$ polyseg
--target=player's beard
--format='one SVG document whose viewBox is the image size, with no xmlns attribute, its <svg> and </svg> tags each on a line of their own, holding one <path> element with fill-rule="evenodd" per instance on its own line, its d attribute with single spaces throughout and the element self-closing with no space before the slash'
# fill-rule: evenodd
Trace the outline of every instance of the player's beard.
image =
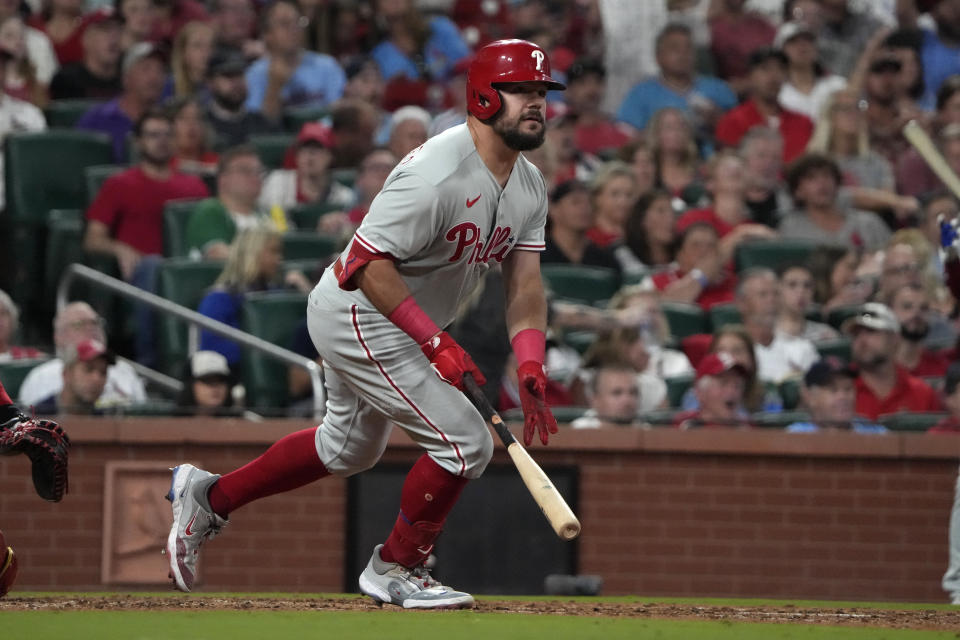
<svg viewBox="0 0 960 640">
<path fill-rule="evenodd" d="M 493 121 L 493 129 L 510 149 L 517 151 L 526 151 L 538 148 L 544 143 L 546 129 L 543 125 L 543 116 L 538 111 L 536 115 L 542 126 L 537 133 L 524 133 L 520 128 L 526 117 L 534 115 L 529 113 L 521 115 L 518 119 L 508 124 L 502 114 Z"/>
</svg>

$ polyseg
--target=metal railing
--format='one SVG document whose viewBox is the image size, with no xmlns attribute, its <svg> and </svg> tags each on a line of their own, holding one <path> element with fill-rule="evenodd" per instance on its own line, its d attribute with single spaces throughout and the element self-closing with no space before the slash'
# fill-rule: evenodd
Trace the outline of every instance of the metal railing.
<svg viewBox="0 0 960 640">
<path fill-rule="evenodd" d="M 68 304 L 68 292 L 74 280 L 81 280 L 112 292 L 116 294 L 145 304 L 158 311 L 175 317 L 187 323 L 191 327 L 198 326 L 287 364 L 305 368 L 310 376 L 314 402 L 314 414 L 317 419 L 323 415 L 325 403 L 322 369 L 315 361 L 192 310 L 81 264 L 74 263 L 67 267 L 58 285 L 56 302 L 58 311 Z M 128 361 L 140 375 L 161 386 L 178 391 L 182 388 L 182 382 L 132 361 Z"/>
</svg>

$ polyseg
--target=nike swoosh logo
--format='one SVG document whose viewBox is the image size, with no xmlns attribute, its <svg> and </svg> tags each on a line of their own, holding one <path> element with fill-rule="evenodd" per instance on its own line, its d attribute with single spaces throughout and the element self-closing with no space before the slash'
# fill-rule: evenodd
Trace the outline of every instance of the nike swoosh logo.
<svg viewBox="0 0 960 640">
<path fill-rule="evenodd" d="M 197 516 L 196 512 L 193 517 L 186 527 L 184 532 L 186 536 L 190 536 L 193 535 L 192 526 L 194 523 Z"/>
<path fill-rule="evenodd" d="M 471 200 L 471 199 L 467 198 L 466 203 L 467 208 L 471 208 L 480 198 L 483 194 L 479 195 L 475 198 Z"/>
</svg>

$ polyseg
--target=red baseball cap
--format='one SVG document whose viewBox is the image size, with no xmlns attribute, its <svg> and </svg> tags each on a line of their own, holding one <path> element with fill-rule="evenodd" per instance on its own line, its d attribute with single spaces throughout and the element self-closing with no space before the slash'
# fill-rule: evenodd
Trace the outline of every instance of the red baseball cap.
<svg viewBox="0 0 960 640">
<path fill-rule="evenodd" d="M 111 365 L 115 363 L 115 355 L 101 341 L 91 339 L 81 341 L 75 345 L 69 346 L 64 350 L 63 359 L 65 365 L 73 364 L 78 361 L 84 362 L 88 362 L 101 357 L 105 359 L 107 363 Z"/>
<path fill-rule="evenodd" d="M 696 370 L 696 379 L 698 380 L 705 376 L 714 376 L 722 374 L 729 371 L 733 371 L 745 378 L 747 377 L 747 370 L 740 364 L 728 353 L 724 352 L 717 352 L 706 355 L 699 364 Z"/>
<path fill-rule="evenodd" d="M 317 143 L 328 149 L 333 146 L 332 133 L 327 126 L 318 122 L 308 122 L 303 125 L 297 136 L 295 145 L 298 147 L 306 143 Z"/>
</svg>

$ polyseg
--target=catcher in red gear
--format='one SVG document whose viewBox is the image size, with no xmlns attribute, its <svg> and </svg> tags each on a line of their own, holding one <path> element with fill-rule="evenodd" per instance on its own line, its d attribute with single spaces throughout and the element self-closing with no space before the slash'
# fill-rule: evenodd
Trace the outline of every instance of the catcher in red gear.
<svg viewBox="0 0 960 640">
<path fill-rule="evenodd" d="M 69 438 L 56 422 L 28 418 L 14 404 L 0 383 L 0 455 L 16 455 L 22 453 L 28 456 L 32 464 L 32 477 L 37 494 L 46 501 L 59 502 L 68 489 L 68 462 Z M 12 547 L 8 546 L 0 531 L 0 598 L 7 594 L 15 579 L 17 572 L 17 560 Z"/>
</svg>

